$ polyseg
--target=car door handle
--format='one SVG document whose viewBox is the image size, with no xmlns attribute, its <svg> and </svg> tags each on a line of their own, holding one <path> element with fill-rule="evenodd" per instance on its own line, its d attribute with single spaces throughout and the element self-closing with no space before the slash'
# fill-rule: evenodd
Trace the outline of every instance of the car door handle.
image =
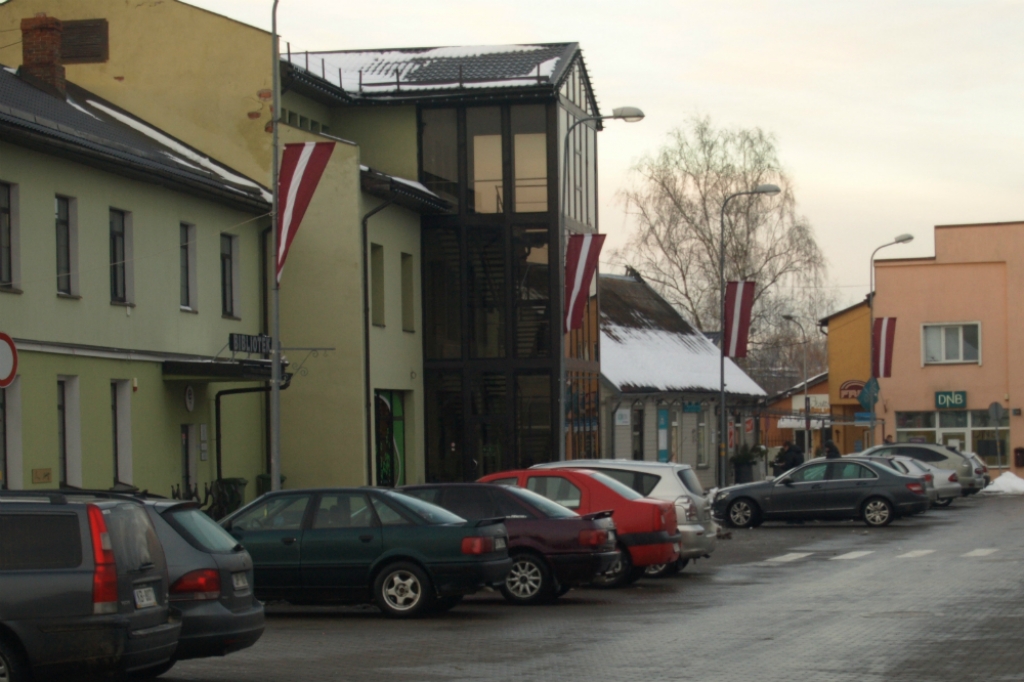
<svg viewBox="0 0 1024 682">
<path fill-rule="evenodd" d="M 820 484 L 815 484 L 811 486 L 811 489 L 819 489 L 823 486 Z"/>
<path fill-rule="evenodd" d="M 284 537 L 286 538 L 281 538 L 281 542 L 286 545 L 291 545 L 295 543 L 297 539 L 298 538 L 292 537 Z"/>
<path fill-rule="evenodd" d="M 360 535 L 359 538 L 363 543 L 368 543 L 372 541 L 373 537 L 373 535 Z"/>
</svg>

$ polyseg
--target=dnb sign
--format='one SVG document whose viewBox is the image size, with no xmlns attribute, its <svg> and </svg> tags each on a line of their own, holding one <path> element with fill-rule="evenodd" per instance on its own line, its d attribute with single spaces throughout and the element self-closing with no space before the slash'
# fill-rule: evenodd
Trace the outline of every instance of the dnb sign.
<svg viewBox="0 0 1024 682">
<path fill-rule="evenodd" d="M 966 391 L 939 391 L 935 393 L 935 403 L 936 409 L 963 409 L 967 406 Z"/>
<path fill-rule="evenodd" d="M 18 364 L 18 355 L 16 346 L 12 338 L 6 334 L 0 331 L 0 388 L 6 388 L 12 384 L 17 374 Z"/>
</svg>

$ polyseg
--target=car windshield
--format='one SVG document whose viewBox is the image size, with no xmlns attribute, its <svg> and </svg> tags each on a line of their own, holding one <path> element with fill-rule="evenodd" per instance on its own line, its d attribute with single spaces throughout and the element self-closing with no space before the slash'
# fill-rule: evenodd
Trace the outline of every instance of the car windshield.
<svg viewBox="0 0 1024 682">
<path fill-rule="evenodd" d="M 171 521 L 171 525 L 192 544 L 209 552 L 220 553 L 234 552 L 240 546 L 238 541 L 202 511 L 195 508 L 188 507 L 184 508 L 173 508 L 164 514 L 164 517 Z"/>
<path fill-rule="evenodd" d="M 516 487 L 509 487 L 509 492 L 518 497 L 539 511 L 545 516 L 549 518 L 574 518 L 580 516 L 571 510 L 536 493 L 528 490 Z"/>
<path fill-rule="evenodd" d="M 389 500 L 409 511 L 418 518 L 432 525 L 458 524 L 467 523 L 465 519 L 438 506 L 402 493 L 388 491 L 384 493 Z"/>
<path fill-rule="evenodd" d="M 702 496 L 704 495 L 704 491 L 697 475 L 692 469 L 681 469 L 677 472 L 679 478 L 684 485 L 691 493 Z"/>
<path fill-rule="evenodd" d="M 586 474 L 609 488 L 613 490 L 621 496 L 629 500 L 634 500 L 643 499 L 643 496 L 638 493 L 634 490 L 623 484 L 604 474 L 596 472 L 586 472 Z"/>
</svg>

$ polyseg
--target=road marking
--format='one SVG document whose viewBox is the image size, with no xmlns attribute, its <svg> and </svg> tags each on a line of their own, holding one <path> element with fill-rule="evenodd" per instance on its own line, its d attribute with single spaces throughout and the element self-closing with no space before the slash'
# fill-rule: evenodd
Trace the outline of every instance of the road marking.
<svg viewBox="0 0 1024 682">
<path fill-rule="evenodd" d="M 935 552 L 935 550 L 914 550 L 901 555 L 898 555 L 897 558 L 916 558 L 928 555 Z"/>
<path fill-rule="evenodd" d="M 772 562 L 792 562 L 809 556 L 813 553 L 791 553 L 772 558 L 765 560 Z"/>
<path fill-rule="evenodd" d="M 968 557 L 981 557 L 988 556 L 997 552 L 999 550 L 991 547 L 986 549 L 976 549 L 960 556 L 967 558 Z"/>
<path fill-rule="evenodd" d="M 873 553 L 873 551 L 854 551 L 833 557 L 831 560 L 848 560 L 860 558 L 867 555 Z"/>
</svg>

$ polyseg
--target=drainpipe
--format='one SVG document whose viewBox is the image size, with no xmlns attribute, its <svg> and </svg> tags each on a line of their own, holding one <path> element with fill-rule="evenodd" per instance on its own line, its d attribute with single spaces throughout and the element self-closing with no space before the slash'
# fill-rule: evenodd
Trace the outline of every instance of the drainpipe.
<svg viewBox="0 0 1024 682">
<path fill-rule="evenodd" d="M 264 386 L 245 388 L 228 389 L 220 391 L 215 394 L 215 449 L 217 481 L 222 480 L 222 455 L 221 402 L 222 396 L 252 393 L 269 393 L 272 387 L 269 384 Z M 286 389 L 291 380 L 286 377 L 281 388 Z"/>
<path fill-rule="evenodd" d="M 371 414 L 373 403 L 370 363 L 370 311 L 368 235 L 368 222 L 371 217 L 393 204 L 395 200 L 391 198 L 368 212 L 362 218 L 361 240 L 362 244 L 362 282 L 364 341 L 365 418 L 366 436 L 365 440 L 367 472 L 366 485 L 373 485 L 372 432 L 372 425 Z"/>
</svg>

